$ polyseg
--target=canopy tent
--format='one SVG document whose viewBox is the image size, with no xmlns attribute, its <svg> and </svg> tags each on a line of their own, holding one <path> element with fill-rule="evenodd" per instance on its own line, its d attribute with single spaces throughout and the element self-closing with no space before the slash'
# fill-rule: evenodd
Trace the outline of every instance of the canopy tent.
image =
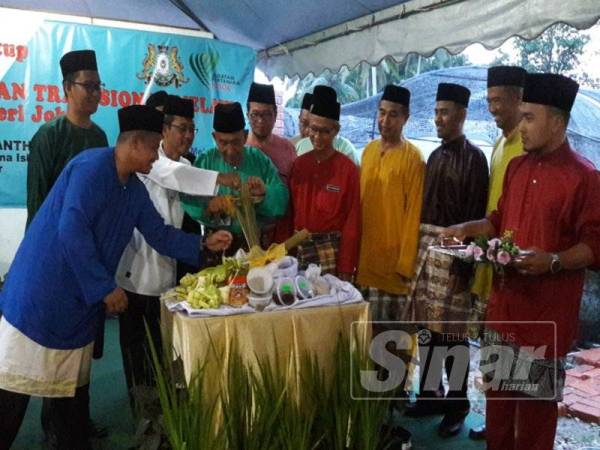
<svg viewBox="0 0 600 450">
<path fill-rule="evenodd" d="M 21 9 L 42 11 L 104 19 L 120 20 L 207 31 L 218 39 L 249 46 L 259 52 L 258 67 L 268 76 L 303 76 L 309 73 L 319 74 L 326 69 L 337 70 L 344 65 L 353 67 L 363 61 L 375 65 L 388 55 L 399 61 L 412 52 L 427 56 L 442 47 L 453 53 L 458 53 L 472 43 L 478 42 L 489 48 L 497 47 L 510 37 L 516 35 L 529 39 L 538 35 L 553 23 L 564 22 L 579 29 L 590 27 L 600 18 L 600 0 L 325 0 L 305 0 L 293 2 L 278 0 L 137 0 L 105 0 L 101 2 L 90 0 L 0 0 L 0 6 Z"/>
</svg>

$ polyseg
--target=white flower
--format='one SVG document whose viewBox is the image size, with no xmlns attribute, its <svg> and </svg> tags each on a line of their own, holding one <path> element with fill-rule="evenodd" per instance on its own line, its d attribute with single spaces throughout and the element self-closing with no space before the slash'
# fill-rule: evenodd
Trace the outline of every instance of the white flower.
<svg viewBox="0 0 600 450">
<path fill-rule="evenodd" d="M 474 246 L 473 252 L 473 256 L 476 262 L 477 261 L 482 261 L 484 252 L 479 246 Z"/>
<path fill-rule="evenodd" d="M 499 248 L 502 243 L 501 239 L 497 238 L 494 238 L 488 241 L 489 248 L 496 250 Z"/>
</svg>

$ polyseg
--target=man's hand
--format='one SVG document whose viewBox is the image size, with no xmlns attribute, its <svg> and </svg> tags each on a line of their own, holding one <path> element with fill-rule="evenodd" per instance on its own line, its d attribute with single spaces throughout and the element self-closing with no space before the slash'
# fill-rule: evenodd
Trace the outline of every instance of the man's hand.
<svg viewBox="0 0 600 450">
<path fill-rule="evenodd" d="M 443 241 L 443 239 L 451 238 L 455 238 L 462 242 L 468 237 L 465 230 L 463 224 L 458 224 L 448 227 L 444 228 L 440 233 L 440 237 Z"/>
<path fill-rule="evenodd" d="M 529 253 L 526 255 L 515 258 L 515 267 L 521 274 L 528 275 L 539 275 L 547 273 L 550 271 L 552 257 L 551 253 L 546 252 L 538 248 L 534 248 L 526 249 Z"/>
<path fill-rule="evenodd" d="M 207 206 L 206 212 L 210 215 L 219 215 L 227 212 L 229 206 L 229 202 L 225 197 L 221 196 L 217 196 L 210 199 Z"/>
<path fill-rule="evenodd" d="M 205 241 L 205 245 L 209 250 L 213 252 L 217 252 L 225 250 L 230 247 L 232 242 L 233 238 L 230 232 L 222 230 L 218 230 L 208 236 Z"/>
<path fill-rule="evenodd" d="M 241 179 L 238 173 L 219 173 L 217 177 L 217 184 L 219 185 L 228 187 L 235 190 L 239 190 L 241 187 Z"/>
<path fill-rule="evenodd" d="M 247 182 L 252 196 L 261 197 L 266 194 L 266 188 L 263 180 L 257 177 L 252 176 L 247 178 Z"/>
<path fill-rule="evenodd" d="M 110 314 L 118 314 L 123 312 L 127 309 L 128 305 L 128 300 L 123 288 L 117 287 L 103 299 L 106 308 L 106 312 Z"/>
</svg>

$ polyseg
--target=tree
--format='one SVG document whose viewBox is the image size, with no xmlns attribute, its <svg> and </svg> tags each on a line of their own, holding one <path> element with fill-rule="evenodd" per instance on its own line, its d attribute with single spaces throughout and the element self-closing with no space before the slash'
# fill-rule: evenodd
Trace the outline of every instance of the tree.
<svg viewBox="0 0 600 450">
<path fill-rule="evenodd" d="M 589 35 L 583 33 L 565 24 L 556 24 L 548 29 L 537 38 L 529 41 L 518 38 L 514 44 L 518 54 L 517 63 L 530 72 L 548 72 L 574 75 L 573 72 L 578 66 L 585 47 L 590 39 Z"/>
<path fill-rule="evenodd" d="M 500 50 L 498 55 L 489 66 L 512 64 L 520 65 L 530 72 L 543 72 L 558 73 L 573 77 L 581 84 L 595 88 L 600 88 L 600 80 L 592 77 L 580 69 L 581 58 L 590 40 L 589 34 L 564 24 L 556 24 L 548 29 L 538 37 L 530 41 L 519 38 L 514 38 L 512 44 L 514 51 L 513 55 Z"/>
<path fill-rule="evenodd" d="M 514 64 L 511 60 L 510 55 L 502 50 L 503 49 L 499 49 L 498 54 L 494 59 L 489 65 L 490 67 L 503 65 L 507 65 Z"/>
<path fill-rule="evenodd" d="M 318 85 L 327 85 L 333 88 L 336 92 L 340 103 L 348 103 L 358 100 L 360 97 L 354 86 L 355 84 L 348 81 L 353 72 L 346 67 L 342 67 L 337 73 L 332 73 L 328 70 L 325 71 L 316 78 L 313 74 L 309 74 L 298 82 L 295 95 L 287 102 L 286 107 L 290 107 L 299 108 L 301 104 L 304 93 L 313 91 L 314 87 Z"/>
</svg>

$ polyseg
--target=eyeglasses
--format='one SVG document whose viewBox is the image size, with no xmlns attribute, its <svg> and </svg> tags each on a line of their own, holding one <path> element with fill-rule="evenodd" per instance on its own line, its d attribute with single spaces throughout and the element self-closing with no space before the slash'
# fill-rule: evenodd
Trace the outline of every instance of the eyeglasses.
<svg viewBox="0 0 600 450">
<path fill-rule="evenodd" d="M 174 127 L 179 130 L 182 134 L 191 133 L 189 134 L 194 134 L 198 132 L 198 129 L 191 126 L 187 126 L 174 124 L 170 124 L 169 127 Z"/>
<path fill-rule="evenodd" d="M 273 118 L 274 116 L 274 112 L 272 111 L 266 111 L 262 112 L 252 112 L 248 114 L 249 118 L 253 120 L 269 120 Z"/>
<path fill-rule="evenodd" d="M 87 93 L 93 93 L 100 90 L 105 87 L 104 83 L 98 82 L 80 82 L 74 81 L 71 83 L 82 87 L 86 90 Z"/>
</svg>

